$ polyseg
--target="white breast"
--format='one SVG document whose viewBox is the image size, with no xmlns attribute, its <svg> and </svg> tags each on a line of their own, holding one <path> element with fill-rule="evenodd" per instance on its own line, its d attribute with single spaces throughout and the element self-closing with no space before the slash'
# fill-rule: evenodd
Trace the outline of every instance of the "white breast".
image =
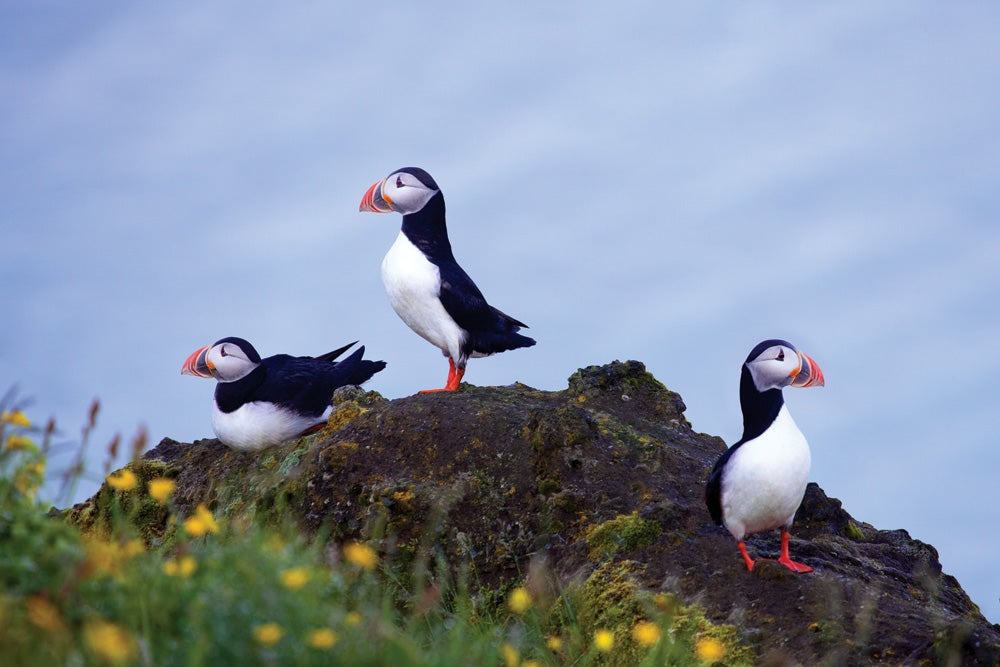
<svg viewBox="0 0 1000 667">
<path fill-rule="evenodd" d="M 742 540 L 746 534 L 790 525 L 804 495 L 811 463 L 811 458 L 808 444 L 789 413 L 786 406 L 782 406 L 777 418 L 763 434 L 739 447 L 729 460 L 722 478 L 721 497 L 724 524 L 737 540 Z"/>
<path fill-rule="evenodd" d="M 212 422 L 217 438 L 228 446 L 239 450 L 256 451 L 292 440 L 305 430 L 325 420 L 333 409 L 329 407 L 319 419 L 301 416 L 268 402 L 250 402 L 229 413 L 225 413 L 213 406 Z"/>
<path fill-rule="evenodd" d="M 454 359 L 458 360 L 465 334 L 446 311 L 440 301 L 440 272 L 437 266 L 428 260 L 418 248 L 401 232 L 383 260 L 381 269 L 383 282 L 392 307 L 400 318 L 416 333 Z"/>
</svg>

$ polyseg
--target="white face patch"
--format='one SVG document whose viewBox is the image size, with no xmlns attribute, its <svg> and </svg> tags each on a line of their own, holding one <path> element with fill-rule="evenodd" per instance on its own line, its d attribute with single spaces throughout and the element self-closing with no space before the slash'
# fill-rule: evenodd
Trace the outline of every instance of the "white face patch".
<svg viewBox="0 0 1000 667">
<path fill-rule="evenodd" d="M 792 379 L 792 374 L 799 368 L 800 364 L 798 353 L 795 349 L 785 345 L 775 345 L 766 349 L 746 364 L 758 391 L 763 392 L 776 388 L 780 389 L 789 385 Z"/>
<path fill-rule="evenodd" d="M 255 369 L 258 365 L 249 359 L 239 345 L 231 342 L 227 342 L 213 346 L 208 352 L 206 356 L 207 361 L 214 367 L 213 374 L 220 382 L 232 382 L 243 378 Z"/>
<path fill-rule="evenodd" d="M 382 188 L 382 197 L 391 202 L 394 210 L 405 215 L 422 210 L 429 200 L 439 191 L 429 188 L 413 175 L 405 172 L 396 172 L 385 179 Z"/>
</svg>

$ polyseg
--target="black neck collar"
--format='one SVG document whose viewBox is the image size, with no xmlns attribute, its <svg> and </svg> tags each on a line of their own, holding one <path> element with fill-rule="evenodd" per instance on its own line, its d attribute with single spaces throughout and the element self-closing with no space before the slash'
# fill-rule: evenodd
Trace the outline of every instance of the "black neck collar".
<svg viewBox="0 0 1000 667">
<path fill-rule="evenodd" d="M 740 397 L 744 426 L 742 442 L 754 439 L 760 435 L 773 423 L 784 404 L 782 390 L 778 388 L 773 388 L 763 392 L 759 391 L 755 385 L 748 367 L 744 365 L 742 369 L 740 388 Z"/>
<path fill-rule="evenodd" d="M 446 228 L 445 204 L 442 192 L 437 192 L 427 203 L 422 210 L 403 216 L 402 230 L 409 240 L 430 259 L 454 259 Z"/>
</svg>

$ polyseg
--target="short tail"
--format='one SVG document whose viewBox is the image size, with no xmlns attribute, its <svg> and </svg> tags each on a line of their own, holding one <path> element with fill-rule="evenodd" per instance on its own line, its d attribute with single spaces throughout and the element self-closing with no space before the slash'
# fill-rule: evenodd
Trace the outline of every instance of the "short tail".
<svg viewBox="0 0 1000 667">
<path fill-rule="evenodd" d="M 510 350 L 532 346 L 536 344 L 535 339 L 516 333 L 477 332 L 476 336 L 471 342 L 471 350 L 480 354 L 489 355 Z"/>
<path fill-rule="evenodd" d="M 386 362 L 362 359 L 366 347 L 362 346 L 342 361 L 337 363 L 337 370 L 341 372 L 341 385 L 361 385 L 386 367 Z"/>
</svg>

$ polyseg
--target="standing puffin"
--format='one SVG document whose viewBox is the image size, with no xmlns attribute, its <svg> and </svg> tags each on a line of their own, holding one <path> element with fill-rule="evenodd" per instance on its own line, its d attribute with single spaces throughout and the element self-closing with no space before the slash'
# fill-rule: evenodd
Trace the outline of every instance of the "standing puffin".
<svg viewBox="0 0 1000 667">
<path fill-rule="evenodd" d="M 805 492 L 811 460 L 808 444 L 784 404 L 782 389 L 787 386 L 799 387 L 824 386 L 823 373 L 815 361 L 784 340 L 773 339 L 762 342 L 753 348 L 742 367 L 740 393 L 744 430 L 742 438 L 721 455 L 714 466 L 706 490 L 706 501 L 713 520 L 720 525 L 724 525 L 738 542 L 738 547 L 750 571 L 755 561 L 748 555 L 744 539 L 747 534 L 781 528 L 781 553 L 779 562 L 794 572 L 810 572 L 812 568 L 792 561 L 789 555 L 789 530 Z"/>
<path fill-rule="evenodd" d="M 182 373 L 218 380 L 214 398 L 212 421 L 217 438 L 231 448 L 241 450 L 258 450 L 292 440 L 323 424 L 332 410 L 331 399 L 336 388 L 347 385 L 360 385 L 386 366 L 384 361 L 363 360 L 364 345 L 340 362 L 333 361 L 355 343 L 317 357 L 297 357 L 281 354 L 262 359 L 250 343 L 238 337 L 228 337 L 194 351 L 182 366 Z"/>
<path fill-rule="evenodd" d="M 525 324 L 489 305 L 477 286 L 455 260 L 447 234 L 444 197 L 433 178 L 423 168 L 407 167 L 398 170 L 372 185 L 363 196 L 359 210 L 379 213 L 398 212 L 403 214 L 401 232 L 383 260 L 381 270 L 383 282 L 391 304 L 398 316 L 416 333 L 440 349 L 450 362 L 448 378 L 444 388 L 427 390 L 420 393 L 457 390 L 469 357 L 479 357 L 536 344 L 535 340 L 517 333 Z"/>
</svg>

